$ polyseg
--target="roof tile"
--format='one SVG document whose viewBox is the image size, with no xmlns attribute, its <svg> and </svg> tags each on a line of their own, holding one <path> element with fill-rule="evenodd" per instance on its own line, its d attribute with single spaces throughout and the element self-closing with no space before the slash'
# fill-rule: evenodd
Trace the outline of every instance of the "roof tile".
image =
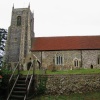
<svg viewBox="0 0 100 100">
<path fill-rule="evenodd" d="M 31 51 L 40 51 L 55 50 L 69 50 L 84 49 L 100 49 L 100 36 L 68 36 L 64 37 L 35 37 L 33 42 Z"/>
</svg>

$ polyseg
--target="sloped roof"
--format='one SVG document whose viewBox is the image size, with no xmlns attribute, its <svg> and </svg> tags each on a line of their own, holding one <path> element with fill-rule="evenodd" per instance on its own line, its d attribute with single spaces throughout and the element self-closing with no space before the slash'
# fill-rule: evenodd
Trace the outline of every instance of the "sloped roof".
<svg viewBox="0 0 100 100">
<path fill-rule="evenodd" d="M 36 37 L 32 40 L 34 40 L 33 42 L 31 51 L 41 51 L 56 50 L 73 50 L 88 49 L 100 49 L 100 36 L 68 36 L 64 37 Z"/>
</svg>

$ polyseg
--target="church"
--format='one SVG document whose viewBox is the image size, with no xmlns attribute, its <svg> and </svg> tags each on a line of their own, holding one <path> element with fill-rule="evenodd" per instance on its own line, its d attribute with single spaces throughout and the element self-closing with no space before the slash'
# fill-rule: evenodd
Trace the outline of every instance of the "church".
<svg viewBox="0 0 100 100">
<path fill-rule="evenodd" d="M 46 69 L 51 70 L 55 68 L 57 70 L 64 70 L 82 68 L 100 68 L 100 36 L 69 36 L 45 37 L 35 37 L 34 28 L 34 13 L 32 13 L 30 9 L 30 5 L 29 4 L 28 8 L 14 8 L 14 6 L 13 5 L 12 10 L 11 23 L 8 30 L 8 34 L 7 39 L 5 51 L 5 61 L 13 66 L 17 63 L 19 62 L 23 65 L 28 65 L 27 64 L 30 58 L 37 60 L 41 63 L 41 67 Z M 24 66 L 24 69 L 26 70 L 28 69 Z"/>
</svg>

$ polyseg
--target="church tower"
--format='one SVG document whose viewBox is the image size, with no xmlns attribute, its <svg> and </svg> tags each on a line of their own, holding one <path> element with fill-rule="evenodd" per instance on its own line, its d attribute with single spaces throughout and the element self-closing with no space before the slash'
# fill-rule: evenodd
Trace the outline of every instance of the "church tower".
<svg viewBox="0 0 100 100">
<path fill-rule="evenodd" d="M 34 14 L 32 13 L 30 9 L 30 5 L 29 4 L 28 8 L 19 8 L 15 9 L 13 4 L 12 11 L 11 24 L 8 30 L 8 34 L 6 46 L 5 59 L 7 63 L 16 63 L 20 61 L 21 62 L 23 62 L 23 60 L 27 55 L 31 53 L 30 51 L 31 47 L 31 40 L 33 36 L 34 38 Z"/>
</svg>

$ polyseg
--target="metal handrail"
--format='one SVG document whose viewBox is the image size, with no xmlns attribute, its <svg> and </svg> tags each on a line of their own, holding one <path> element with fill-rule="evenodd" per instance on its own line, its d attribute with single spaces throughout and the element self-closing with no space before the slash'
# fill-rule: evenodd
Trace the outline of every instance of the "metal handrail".
<svg viewBox="0 0 100 100">
<path fill-rule="evenodd" d="M 25 81 L 27 85 L 27 88 L 26 88 L 26 95 L 25 95 L 24 100 L 26 100 L 28 96 L 29 93 L 29 90 L 33 79 L 33 76 L 34 76 L 34 68 L 35 66 L 33 66 L 34 63 L 32 62 L 31 66 L 31 65 L 26 77 L 26 79 Z M 29 83 L 27 84 L 27 81 L 29 76 L 29 73 L 31 69 L 32 68 L 33 71 L 33 74 L 31 76 L 30 80 L 29 80 Z M 33 68 L 32 67 L 33 67 Z"/>
<path fill-rule="evenodd" d="M 25 94 L 24 100 L 26 100 L 26 96 Z"/>
<path fill-rule="evenodd" d="M 33 61 L 28 72 L 26 78 L 25 82 L 27 82 L 29 75 L 31 69 L 33 65 Z"/>
<path fill-rule="evenodd" d="M 7 98 L 7 100 L 9 100 L 9 98 L 11 94 L 16 83 L 18 79 L 19 75 L 18 75 L 16 79 L 12 88 Z"/>
<path fill-rule="evenodd" d="M 15 68 L 9 80 L 9 84 L 10 82 L 11 81 L 14 74 L 17 68 L 18 67 L 19 67 L 19 61 Z M 19 68 L 18 69 L 18 74 L 19 72 Z"/>
<path fill-rule="evenodd" d="M 27 73 L 26 80 L 25 78 L 26 88 L 26 94 L 24 98 L 24 100 L 26 100 L 28 96 L 29 92 L 32 82 L 34 75 L 35 65 L 32 65 L 36 63 L 34 62 L 33 64 L 33 61 Z M 11 94 L 16 83 L 19 77 L 19 64 L 21 63 L 18 62 L 13 72 L 12 73 L 12 74 L 9 80 L 8 86 L 9 86 L 13 77 L 16 70 L 17 68 L 18 70 L 17 76 L 13 85 L 10 92 L 9 93 L 8 98 L 7 96 L 7 100 L 9 100 Z M 29 74 L 32 67 L 33 73 L 30 78 L 29 82 L 28 83 L 28 78 L 30 74 Z M 8 89 L 9 89 L 9 88 L 8 87 Z"/>
<path fill-rule="evenodd" d="M 29 82 L 29 84 L 27 90 L 28 92 L 32 81 L 33 76 L 32 74 Z"/>
<path fill-rule="evenodd" d="M 12 74 L 8 82 L 8 90 L 9 96 L 8 94 L 7 100 L 9 100 L 9 98 L 15 85 L 18 79 L 19 75 L 19 62 L 18 62 L 13 72 L 12 73 Z M 11 81 L 17 68 L 18 68 L 18 72 L 17 77 L 10 91 L 9 93 L 9 91 L 10 87 L 9 89 Z"/>
<path fill-rule="evenodd" d="M 33 76 L 32 74 L 28 85 L 27 90 L 26 99 L 28 97 L 29 91 L 33 78 L 34 74 Z"/>
</svg>

